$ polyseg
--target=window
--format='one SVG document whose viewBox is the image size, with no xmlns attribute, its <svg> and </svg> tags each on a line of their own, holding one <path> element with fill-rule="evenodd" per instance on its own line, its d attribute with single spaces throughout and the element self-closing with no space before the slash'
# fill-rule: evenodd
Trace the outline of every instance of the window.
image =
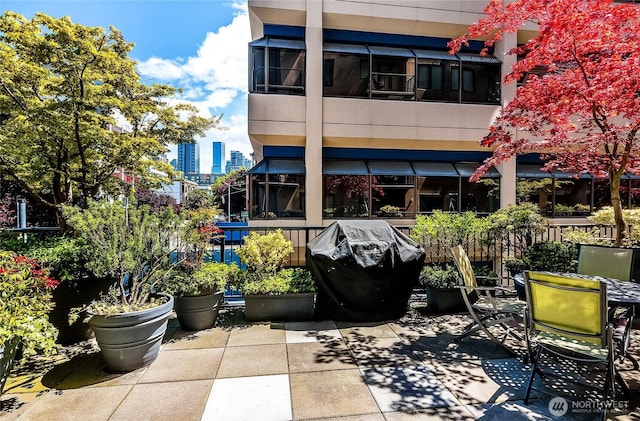
<svg viewBox="0 0 640 421">
<path fill-rule="evenodd" d="M 379 217 L 384 218 L 403 217 L 412 218 L 418 213 L 430 213 L 436 210 L 456 212 L 467 210 L 483 213 L 493 212 L 499 208 L 500 174 L 493 168 L 481 182 L 473 183 L 468 182 L 468 178 L 478 166 L 478 163 L 459 163 L 392 161 L 336 160 L 324 160 L 324 186 L 323 217 L 328 218 L 366 218 Z"/>
<path fill-rule="evenodd" d="M 517 182 L 516 186 L 518 202 L 530 202 L 538 205 L 541 214 L 550 217 L 583 217 L 591 211 L 594 198 L 601 194 L 603 189 L 608 189 L 606 185 L 586 175 L 576 179 L 570 174 L 555 171 L 550 173 L 539 169 L 543 164 L 536 165 L 532 164 L 518 164 L 517 171 Z M 594 189 L 598 192 L 594 197 Z"/>
<path fill-rule="evenodd" d="M 328 218 L 340 218 L 344 217 L 353 218 L 369 217 L 369 193 L 372 181 L 375 190 L 377 180 L 367 175 L 326 175 L 323 177 L 324 189 L 323 217 Z"/>
<path fill-rule="evenodd" d="M 304 94 L 305 80 L 305 46 L 303 41 L 299 40 L 269 39 L 262 39 L 250 44 L 251 52 L 251 82 L 250 91 L 264 93 L 299 94 Z"/>
<path fill-rule="evenodd" d="M 272 159 L 263 161 L 250 170 L 250 218 L 255 219 L 296 218 L 305 216 L 305 187 L 304 164 L 303 160 L 289 159 Z"/>
</svg>

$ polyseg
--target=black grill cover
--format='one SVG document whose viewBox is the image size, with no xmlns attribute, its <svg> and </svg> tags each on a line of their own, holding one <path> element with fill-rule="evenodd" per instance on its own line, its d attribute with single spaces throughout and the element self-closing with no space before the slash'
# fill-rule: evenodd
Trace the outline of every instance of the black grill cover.
<svg viewBox="0 0 640 421">
<path fill-rule="evenodd" d="M 339 221 L 333 223 L 315 238 L 307 244 L 306 255 L 307 265 L 318 283 L 318 292 L 316 306 L 316 318 L 360 322 L 367 321 L 380 321 L 399 318 L 406 313 L 408 300 L 416 283 L 425 258 L 425 252 L 416 242 L 384 221 Z"/>
</svg>

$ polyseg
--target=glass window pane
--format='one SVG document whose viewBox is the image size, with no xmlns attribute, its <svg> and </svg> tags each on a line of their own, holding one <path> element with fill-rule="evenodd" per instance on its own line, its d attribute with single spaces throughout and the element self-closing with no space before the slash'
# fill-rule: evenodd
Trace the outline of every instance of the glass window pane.
<svg viewBox="0 0 640 421">
<path fill-rule="evenodd" d="M 429 87 L 429 66 L 427 65 L 418 65 L 418 85 L 417 83 L 418 88 L 423 89 L 428 89 Z"/>
<path fill-rule="evenodd" d="M 431 89 L 436 90 L 443 90 L 444 86 L 444 70 L 443 66 L 431 66 Z"/>
<path fill-rule="evenodd" d="M 472 211 L 478 213 L 489 213 L 494 212 L 499 209 L 500 184 L 499 179 L 493 178 L 484 179 L 478 182 L 469 182 L 467 178 L 462 178 L 462 204 L 461 211 Z"/>
<path fill-rule="evenodd" d="M 474 92 L 475 90 L 474 72 L 472 69 L 464 68 L 463 71 L 463 91 L 466 92 Z"/>
<path fill-rule="evenodd" d="M 354 54 L 333 52 L 324 52 L 324 61 L 333 61 L 332 82 L 330 86 L 325 83 L 323 94 L 324 96 L 349 97 L 359 97 L 363 98 L 368 96 L 369 57 L 358 54 Z"/>
<path fill-rule="evenodd" d="M 251 63 L 252 69 L 251 68 L 252 78 L 252 85 L 249 89 L 253 92 L 264 92 L 265 88 L 265 48 L 252 47 L 252 59 Z"/>
<path fill-rule="evenodd" d="M 275 48 L 269 48 L 269 92 L 288 93 L 303 93 L 304 83 L 305 52 L 301 50 L 291 50 Z"/>
<path fill-rule="evenodd" d="M 418 213 L 431 213 L 435 210 L 450 211 L 457 211 L 458 189 L 458 176 L 454 177 L 418 177 L 417 187 L 419 196 L 418 209 Z"/>
<path fill-rule="evenodd" d="M 370 177 L 367 175 L 357 175 L 353 176 L 345 175 L 326 175 L 323 177 L 324 183 L 324 195 L 323 216 L 327 218 L 364 218 L 369 216 L 369 205 Z"/>
</svg>

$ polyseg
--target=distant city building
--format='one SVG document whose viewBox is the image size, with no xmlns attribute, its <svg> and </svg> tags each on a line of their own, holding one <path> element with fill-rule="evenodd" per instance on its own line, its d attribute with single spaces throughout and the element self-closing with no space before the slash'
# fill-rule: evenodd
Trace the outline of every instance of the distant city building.
<svg viewBox="0 0 640 421">
<path fill-rule="evenodd" d="M 157 193 L 167 195 L 171 197 L 175 200 L 177 204 L 182 204 L 189 192 L 197 189 L 198 185 L 194 182 L 187 180 L 177 180 L 165 185 L 156 190 Z"/>
<path fill-rule="evenodd" d="M 178 164 L 177 159 L 176 160 L 175 158 L 170 161 L 170 165 L 172 166 L 174 170 L 178 170 L 177 169 Z"/>
<path fill-rule="evenodd" d="M 199 145 L 196 143 L 182 143 L 178 145 L 178 150 L 177 165 L 176 170 L 181 171 L 186 175 L 188 173 L 199 173 Z"/>
<path fill-rule="evenodd" d="M 198 184 L 198 188 L 208 188 L 219 175 L 214 174 L 198 173 L 188 173 L 184 175 L 184 179 L 190 181 L 194 182 Z"/>
<path fill-rule="evenodd" d="M 227 163 L 226 167 L 226 171 L 229 172 L 233 170 L 237 170 L 243 168 L 247 168 L 247 169 L 251 167 L 251 160 L 245 158 L 243 154 L 239 151 L 231 151 L 230 155 L 230 159 Z"/>
<path fill-rule="evenodd" d="M 212 152 L 213 163 L 211 173 L 214 174 L 221 174 L 225 173 L 225 169 L 222 164 L 225 162 L 225 143 L 221 142 L 213 142 L 213 154 Z"/>
</svg>

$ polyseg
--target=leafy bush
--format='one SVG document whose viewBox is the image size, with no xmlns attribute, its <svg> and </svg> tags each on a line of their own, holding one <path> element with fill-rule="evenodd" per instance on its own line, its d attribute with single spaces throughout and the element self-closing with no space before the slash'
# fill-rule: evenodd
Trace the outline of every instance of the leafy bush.
<svg viewBox="0 0 640 421">
<path fill-rule="evenodd" d="M 3 346 L 15 337 L 19 337 L 21 340 L 24 360 L 40 351 L 50 355 L 56 348 L 57 329 L 49 322 L 48 313 L 52 309 L 51 298 L 51 291 L 58 286 L 58 281 L 51 278 L 47 269 L 41 267 L 37 261 L 11 252 L 0 251 L 0 346 Z"/>
<path fill-rule="evenodd" d="M 499 242 L 502 249 L 512 249 L 517 255 L 521 255 L 533 242 L 534 234 L 543 232 L 546 225 L 546 220 L 539 214 L 537 205 L 530 203 L 523 203 L 516 205 L 511 205 L 506 208 L 501 209 L 488 216 L 488 221 L 489 225 L 488 232 L 489 236 Z"/>
<path fill-rule="evenodd" d="M 290 293 L 298 293 L 315 292 L 317 288 L 314 280 L 311 274 L 307 269 L 301 268 L 286 268 L 273 273 L 265 272 L 261 273 L 251 272 L 244 272 L 241 281 L 240 288 L 244 294 L 249 295 L 261 294 L 264 295 L 274 295 Z"/>
<path fill-rule="evenodd" d="M 537 242 L 527 249 L 523 258 L 529 270 L 560 272 L 575 272 L 577 264 L 578 250 L 575 244 L 571 243 L 546 240 Z"/>
<path fill-rule="evenodd" d="M 615 239 L 609 238 L 602 238 L 600 232 L 600 228 L 594 227 L 590 231 L 586 232 L 576 229 L 570 230 L 563 234 L 567 240 L 575 243 L 586 244 L 613 245 Z M 631 247 L 640 245 L 640 209 L 623 209 L 622 214 L 624 222 L 630 227 L 629 236 L 624 238 L 621 245 L 624 247 Z M 593 223 L 602 226 L 615 227 L 613 208 L 609 206 L 600 209 L 587 218 Z"/>
<path fill-rule="evenodd" d="M 28 257 L 37 259 L 40 264 L 47 267 L 51 270 L 51 276 L 62 282 L 77 281 L 87 277 L 89 273 L 85 266 L 87 262 L 87 256 L 89 252 L 89 244 L 83 239 L 60 235 L 41 240 L 33 236 L 29 236 L 26 242 L 12 234 L 3 232 L 0 236 L 0 249 L 11 251 L 24 255 Z"/>
<path fill-rule="evenodd" d="M 454 288 L 458 285 L 460 285 L 460 274 L 456 266 L 450 264 L 446 264 L 442 266 L 438 265 L 426 265 L 421 271 L 419 277 L 420 284 L 424 286 L 429 286 L 436 289 L 447 289 Z"/>
<path fill-rule="evenodd" d="M 238 255 L 249 271 L 274 273 L 283 268 L 288 261 L 291 254 L 294 250 L 291 241 L 287 240 L 282 233 L 281 229 L 265 234 L 260 234 L 254 231 L 244 238 L 244 245 L 237 250 Z"/>
<path fill-rule="evenodd" d="M 212 262 L 205 262 L 198 266 L 183 263 L 175 265 L 172 270 L 167 272 L 156 284 L 158 291 L 172 295 L 175 297 L 205 295 L 224 291 L 228 284 L 235 284 L 240 272 L 238 266 L 234 264 L 228 265 L 224 263 Z"/>
<path fill-rule="evenodd" d="M 65 215 L 70 226 L 90 244 L 87 266 L 97 277 L 112 277 L 118 281 L 118 289 L 102 299 L 101 303 L 93 302 L 89 309 L 94 312 L 106 315 L 143 309 L 155 305 L 151 300 L 153 281 L 157 279 L 156 272 L 166 269 L 172 249 L 171 241 L 175 238 L 181 221 L 170 208 L 152 214 L 147 206 L 126 208 L 120 203 L 90 202 L 87 209 L 82 210 L 74 207 L 64 207 Z"/>
<path fill-rule="evenodd" d="M 438 264 L 442 264 L 448 261 L 450 256 L 449 249 L 460 244 L 468 248 L 470 241 L 483 237 L 488 227 L 486 218 L 477 217 L 474 212 L 456 213 L 447 213 L 437 210 L 432 215 L 417 215 L 415 224 L 412 228 L 410 237 L 422 246 L 427 255 L 426 262 Z"/>
</svg>

